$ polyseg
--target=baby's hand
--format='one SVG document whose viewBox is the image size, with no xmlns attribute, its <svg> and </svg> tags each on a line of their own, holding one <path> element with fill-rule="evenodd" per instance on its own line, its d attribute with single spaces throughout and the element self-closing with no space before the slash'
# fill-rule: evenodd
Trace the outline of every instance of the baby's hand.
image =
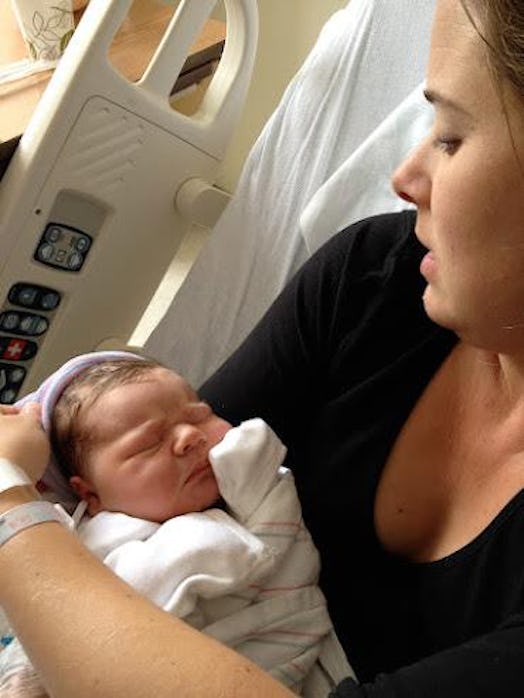
<svg viewBox="0 0 524 698">
<path fill-rule="evenodd" d="M 40 416 L 40 406 L 35 403 L 27 403 L 21 409 L 13 406 L 0 406 L 0 457 L 6 458 L 15 463 L 25 470 L 32 481 L 36 482 L 41 478 L 48 462 L 50 453 L 49 440 L 41 425 Z"/>
</svg>

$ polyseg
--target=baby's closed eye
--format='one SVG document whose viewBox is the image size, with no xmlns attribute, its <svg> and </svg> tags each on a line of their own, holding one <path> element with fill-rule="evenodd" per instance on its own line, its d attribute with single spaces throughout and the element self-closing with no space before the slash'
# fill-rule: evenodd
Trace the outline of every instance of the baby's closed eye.
<svg viewBox="0 0 524 698">
<path fill-rule="evenodd" d="M 159 449 L 163 444 L 165 440 L 165 429 L 161 428 L 155 428 L 153 429 L 147 429 L 134 434 L 132 438 L 127 442 L 126 457 L 128 458 L 153 452 Z"/>
</svg>

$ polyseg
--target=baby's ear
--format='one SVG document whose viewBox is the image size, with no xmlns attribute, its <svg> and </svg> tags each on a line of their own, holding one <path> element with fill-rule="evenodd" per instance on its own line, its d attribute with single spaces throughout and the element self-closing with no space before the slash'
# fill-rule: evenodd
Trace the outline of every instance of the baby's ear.
<svg viewBox="0 0 524 698">
<path fill-rule="evenodd" d="M 80 476 L 76 475 L 69 478 L 69 485 L 78 496 L 80 498 L 87 503 L 87 509 L 89 514 L 93 516 L 102 510 L 99 497 L 90 484 Z"/>
</svg>

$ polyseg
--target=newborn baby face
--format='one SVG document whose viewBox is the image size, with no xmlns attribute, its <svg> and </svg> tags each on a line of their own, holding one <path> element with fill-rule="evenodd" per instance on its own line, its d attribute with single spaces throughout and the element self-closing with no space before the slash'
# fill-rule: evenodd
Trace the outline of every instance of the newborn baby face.
<svg viewBox="0 0 524 698">
<path fill-rule="evenodd" d="M 218 486 L 208 458 L 209 450 L 222 440 L 231 425 L 215 415 L 207 404 L 200 401 L 195 392 L 181 376 L 164 368 L 155 368 L 137 381 L 115 387 L 99 397 L 84 416 L 83 431 L 89 434 L 89 449 L 85 459 L 84 473 L 71 478 L 71 484 L 80 496 L 88 502 L 88 512 L 93 515 L 103 510 L 118 511 L 141 518 L 161 522 L 178 515 L 207 509 L 220 498 Z"/>
</svg>

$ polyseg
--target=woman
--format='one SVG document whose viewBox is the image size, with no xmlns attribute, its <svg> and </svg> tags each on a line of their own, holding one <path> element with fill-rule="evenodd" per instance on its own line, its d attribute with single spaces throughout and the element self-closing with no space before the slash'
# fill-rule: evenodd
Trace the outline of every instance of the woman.
<svg viewBox="0 0 524 698">
<path fill-rule="evenodd" d="M 432 133 L 393 176 L 398 194 L 417 205 L 417 212 L 369 219 L 336 236 L 305 266 L 241 348 L 203 388 L 201 394 L 230 420 L 258 415 L 269 421 L 287 444 L 306 518 L 323 558 L 323 584 L 338 635 L 362 684 L 347 680 L 334 694 L 338 697 L 514 696 L 524 688 L 521 666 L 524 655 L 524 428 L 524 59 L 524 8 L 519 0 L 438 0 L 427 77 L 427 95 L 437 114 Z M 47 523 L 24 530 L 0 548 L 0 598 L 53 696 L 250 696 L 291 695 L 247 662 L 157 611 L 116 580 L 55 523 Z M 0 455 L 20 464 L 36 479 L 46 458 L 46 444 L 31 413 L 0 418 Z M 14 487 L 0 494 L 0 513 L 34 497 L 30 488 Z"/>
</svg>

